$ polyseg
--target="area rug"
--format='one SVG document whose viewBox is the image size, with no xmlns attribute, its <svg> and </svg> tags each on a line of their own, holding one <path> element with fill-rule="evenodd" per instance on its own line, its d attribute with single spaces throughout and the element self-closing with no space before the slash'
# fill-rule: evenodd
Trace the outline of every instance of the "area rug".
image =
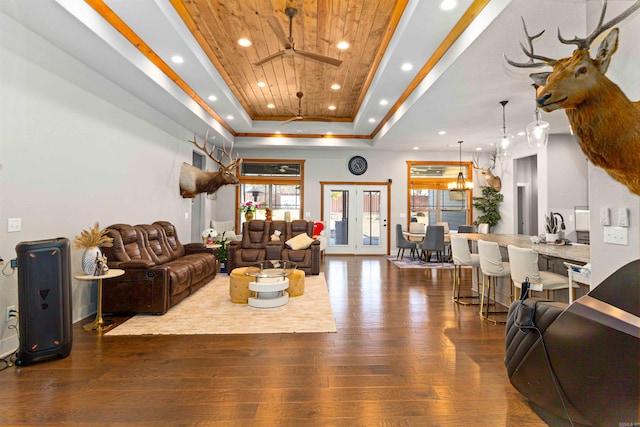
<svg viewBox="0 0 640 427">
<path fill-rule="evenodd" d="M 386 258 L 396 266 L 403 269 L 408 268 L 422 268 L 420 269 L 428 268 L 438 268 L 453 269 L 453 263 L 427 262 L 418 258 L 413 258 L 409 256 L 406 256 L 401 259 L 398 259 L 394 256 L 390 256 Z"/>
<path fill-rule="evenodd" d="M 214 280 L 172 308 L 163 315 L 138 314 L 122 324 L 107 332 L 107 336 L 126 335 L 186 335 L 209 334 L 307 333 L 314 332 L 336 332 L 335 321 L 330 303 L 327 286 L 324 274 L 316 276 L 306 276 L 304 295 L 291 298 L 285 306 L 268 309 L 253 308 L 245 304 L 235 304 L 230 301 L 229 292 L 229 275 L 219 273 Z"/>
</svg>

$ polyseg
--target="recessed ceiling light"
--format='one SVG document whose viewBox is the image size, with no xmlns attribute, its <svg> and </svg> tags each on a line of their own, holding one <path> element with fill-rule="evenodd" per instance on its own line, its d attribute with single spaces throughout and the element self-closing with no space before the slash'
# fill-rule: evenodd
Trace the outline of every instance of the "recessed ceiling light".
<svg viewBox="0 0 640 427">
<path fill-rule="evenodd" d="M 176 55 L 172 57 L 171 56 L 171 61 L 177 64 L 181 64 L 184 63 L 184 59 L 180 56 Z"/>
<path fill-rule="evenodd" d="M 482 147 L 478 147 L 477 146 L 476 151 L 481 151 L 484 149 Z"/>
<path fill-rule="evenodd" d="M 447 132 L 443 130 L 442 130 L 438 132 L 438 135 L 445 135 Z"/>
<path fill-rule="evenodd" d="M 413 150 L 419 150 L 419 147 L 415 146 L 414 145 Z"/>
<path fill-rule="evenodd" d="M 267 86 L 266 85 L 266 83 L 262 81 L 258 81 L 260 82 L 257 82 L 257 86 L 262 88 L 263 87 Z"/>
<path fill-rule="evenodd" d="M 346 41 L 341 41 L 337 44 L 337 48 L 341 50 L 344 50 L 349 48 L 350 46 L 350 44 Z"/>
<path fill-rule="evenodd" d="M 225 117 L 229 120 L 233 120 L 234 118 L 235 117 L 231 115 L 228 115 Z"/>
<path fill-rule="evenodd" d="M 388 101 L 386 99 L 382 99 L 379 103 L 380 105 L 384 105 L 383 106 L 388 104 Z"/>
<path fill-rule="evenodd" d="M 519 136 L 523 136 L 527 134 L 523 131 L 521 131 L 516 134 Z"/>
<path fill-rule="evenodd" d="M 252 42 L 249 40 L 245 38 L 242 38 L 238 40 L 238 44 L 243 47 L 248 47 L 252 45 Z"/>
<path fill-rule="evenodd" d="M 327 108 L 330 110 L 336 110 L 336 106 L 335 105 L 331 105 Z"/>
<path fill-rule="evenodd" d="M 281 134 L 281 131 L 277 131 L 274 133 L 278 134 Z"/>
<path fill-rule="evenodd" d="M 370 118 L 367 120 L 371 123 L 374 123 L 376 120 L 374 118 Z"/>
<path fill-rule="evenodd" d="M 342 87 L 339 84 L 335 83 L 331 85 L 331 89 L 334 90 L 338 90 Z"/>
<path fill-rule="evenodd" d="M 272 109 L 275 108 L 275 105 L 271 103 L 267 105 L 267 109 L 268 108 Z"/>
<path fill-rule="evenodd" d="M 440 4 L 440 8 L 445 11 L 448 11 L 454 9 L 457 5 L 457 0 L 443 0 Z"/>
<path fill-rule="evenodd" d="M 329 131 L 325 133 L 327 134 L 325 135 L 333 135 L 333 132 Z"/>
<path fill-rule="evenodd" d="M 208 95 L 208 99 L 211 101 L 217 101 L 217 97 L 214 95 L 210 95 L 209 97 Z"/>
<path fill-rule="evenodd" d="M 402 65 L 401 68 L 403 71 L 409 71 L 413 69 L 413 65 L 409 63 L 406 63 Z"/>
<path fill-rule="evenodd" d="M 448 144 L 447 147 L 458 147 L 458 146 L 457 142 L 456 144 Z"/>
</svg>

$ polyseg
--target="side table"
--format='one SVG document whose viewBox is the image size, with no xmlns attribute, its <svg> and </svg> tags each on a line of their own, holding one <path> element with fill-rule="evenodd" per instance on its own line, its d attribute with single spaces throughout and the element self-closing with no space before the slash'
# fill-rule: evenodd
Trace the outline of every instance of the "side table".
<svg viewBox="0 0 640 427">
<path fill-rule="evenodd" d="M 86 331 L 98 331 L 100 332 L 108 330 L 113 327 L 114 323 L 112 320 L 104 320 L 102 316 L 102 280 L 117 277 L 124 275 L 125 271 L 121 269 L 109 269 L 106 274 L 96 276 L 92 275 L 74 275 L 74 278 L 84 281 L 90 281 L 97 280 L 98 284 L 98 288 L 97 311 L 95 320 L 91 323 L 84 325 L 83 328 Z"/>
<path fill-rule="evenodd" d="M 289 261 L 277 260 L 269 260 L 260 262 L 246 268 L 244 275 L 255 277 L 255 281 L 249 283 L 249 290 L 255 292 L 255 297 L 248 297 L 248 305 L 252 307 L 261 308 L 273 308 L 281 306 L 287 303 L 289 298 L 289 294 L 286 290 L 289 286 L 289 281 L 287 277 L 297 268 L 297 264 Z"/>
</svg>

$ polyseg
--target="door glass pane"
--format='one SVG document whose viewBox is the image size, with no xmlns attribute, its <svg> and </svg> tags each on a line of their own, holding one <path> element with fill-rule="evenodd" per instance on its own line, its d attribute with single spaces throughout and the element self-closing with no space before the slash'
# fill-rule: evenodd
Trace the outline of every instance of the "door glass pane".
<svg viewBox="0 0 640 427">
<path fill-rule="evenodd" d="M 380 243 L 380 191 L 363 191 L 361 203 L 362 203 L 362 239 L 361 244 L 364 246 L 378 246 Z"/>
<path fill-rule="evenodd" d="M 329 226 L 330 234 L 330 245 L 348 245 L 348 226 L 349 192 L 340 190 L 331 190 L 330 207 L 330 222 Z"/>
<path fill-rule="evenodd" d="M 459 226 L 467 224 L 467 199 L 466 194 L 463 194 L 462 200 L 451 199 L 451 192 L 447 190 L 439 190 L 440 196 L 442 201 L 441 212 L 441 217 L 443 222 L 448 222 L 450 230 L 457 230 Z M 454 197 L 458 194 L 454 193 Z"/>
</svg>

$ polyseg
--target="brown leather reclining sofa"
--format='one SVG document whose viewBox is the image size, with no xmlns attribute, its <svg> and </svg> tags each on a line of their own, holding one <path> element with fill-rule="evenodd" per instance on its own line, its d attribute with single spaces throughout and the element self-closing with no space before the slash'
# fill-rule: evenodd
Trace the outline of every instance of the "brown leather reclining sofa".
<svg viewBox="0 0 640 427">
<path fill-rule="evenodd" d="M 110 268 L 125 269 L 125 275 L 109 279 L 103 287 L 103 313 L 116 313 L 121 312 L 162 314 L 214 278 L 218 269 L 218 262 L 212 250 L 199 243 L 181 244 L 178 238 L 175 227 L 167 221 L 159 221 L 149 225 L 114 224 L 106 228 L 108 235 L 114 239 L 112 248 L 103 248 Z"/>
<path fill-rule="evenodd" d="M 232 241 L 228 248 L 228 257 L 226 267 L 229 273 L 235 268 L 248 266 L 264 260 L 283 260 L 297 263 L 297 269 L 303 270 L 308 275 L 317 275 L 320 271 L 320 241 L 314 240 L 307 248 L 299 249 L 291 249 L 286 245 L 286 241 L 301 234 L 306 234 L 310 239 L 313 235 L 314 221 L 294 220 L 290 222 L 276 221 L 253 220 L 243 223 L 242 240 Z M 278 229 L 281 233 L 279 241 L 271 241 L 271 235 Z"/>
</svg>

